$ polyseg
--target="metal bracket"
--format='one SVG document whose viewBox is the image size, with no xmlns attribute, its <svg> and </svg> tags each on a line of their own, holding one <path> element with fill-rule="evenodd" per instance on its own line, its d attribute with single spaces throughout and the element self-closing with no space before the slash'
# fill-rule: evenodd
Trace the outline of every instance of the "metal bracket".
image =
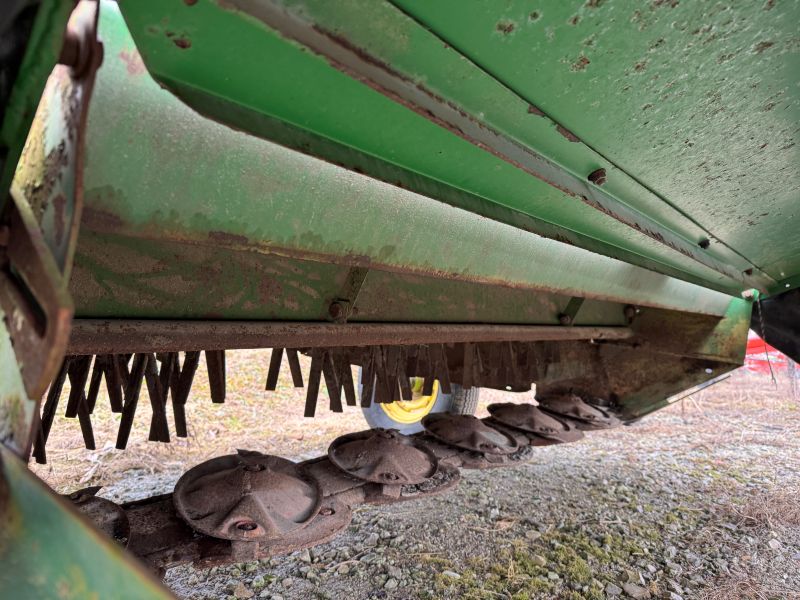
<svg viewBox="0 0 800 600">
<path fill-rule="evenodd" d="M 568 326 L 572 326 L 579 311 L 585 299 L 582 297 L 572 297 L 563 312 L 559 314 L 558 320 L 561 325 Z"/>
<path fill-rule="evenodd" d="M 358 295 L 368 273 L 369 269 L 365 267 L 351 267 L 348 272 L 345 282 L 336 298 L 329 304 L 328 311 L 328 316 L 333 322 L 340 323 L 346 323 L 353 312 Z"/>
</svg>

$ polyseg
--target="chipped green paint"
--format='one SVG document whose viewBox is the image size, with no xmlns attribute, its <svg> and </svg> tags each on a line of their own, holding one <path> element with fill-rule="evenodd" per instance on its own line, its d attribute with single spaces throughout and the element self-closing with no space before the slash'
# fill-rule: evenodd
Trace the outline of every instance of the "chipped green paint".
<svg viewBox="0 0 800 600">
<path fill-rule="evenodd" d="M 4 598 L 48 600 L 125 600 L 133 598 L 145 600 L 166 599 L 173 597 L 117 545 L 94 528 L 27 469 L 26 465 L 0 445 L 0 571 L 0 590 Z"/>
<path fill-rule="evenodd" d="M 798 61 L 792 23 L 797 22 L 797 1 L 766 12 L 756 3 L 742 3 L 717 15 L 702 3 L 652 3 L 639 11 L 642 22 L 628 23 L 639 4 L 631 1 L 605 2 L 595 9 L 564 4 L 533 12 L 525 3 L 472 3 L 467 11 L 458 3 L 343 1 L 334 5 L 316 0 L 232 1 L 200 3 L 123 0 L 120 4 L 147 65 L 158 80 L 199 111 L 253 133 L 502 222 L 700 284 L 737 293 L 750 286 L 777 292 L 776 281 L 798 273 L 796 232 L 797 176 L 788 166 L 798 161 L 788 122 L 796 121 L 797 96 L 786 83 Z M 753 44 L 755 60 L 743 50 L 734 61 L 709 64 L 704 44 L 725 56 L 748 45 L 760 27 L 781 42 L 771 46 Z M 689 34 L 681 24 L 695 18 L 723 34 L 708 34 L 670 62 Z M 663 38 L 644 68 L 625 62 L 649 43 Z M 778 92 L 781 111 L 758 112 L 751 104 Z M 629 102 L 653 95 L 664 85 L 666 98 L 644 111 Z M 585 183 L 587 174 L 600 167 L 607 168 L 608 182 L 601 188 Z M 716 85 L 727 104 L 717 113 L 711 88 Z M 591 48 L 567 61 L 569 51 L 589 39 Z M 764 81 L 756 93 L 743 89 L 754 77 Z M 529 172 L 529 161 L 535 162 L 549 185 Z M 698 166 L 699 147 L 715 159 Z M 774 136 L 762 153 L 752 142 Z M 679 77 L 689 59 L 688 83 Z M 225 52 L 235 38 L 239 52 Z"/>
<path fill-rule="evenodd" d="M 722 315 L 731 301 L 729 296 L 525 231 L 342 168 L 231 129 L 201 117 L 154 82 L 147 73 L 114 4 L 103 4 L 100 27 L 107 54 L 99 73 L 88 119 L 84 214 L 72 285 L 78 317 L 143 316 L 154 318 L 268 318 L 319 320 L 353 264 L 382 272 L 380 277 L 367 276 L 363 293 L 375 303 L 364 311 L 380 321 L 380 299 L 403 293 L 405 276 L 428 278 L 424 291 L 428 311 L 412 310 L 393 314 L 398 320 L 441 320 L 456 291 L 449 294 L 447 280 L 473 285 L 459 303 L 476 306 L 469 321 L 551 323 L 570 296 L 584 296 L 607 302 L 631 303 Z M 618 322 L 620 308 L 610 305 L 594 314 L 598 322 Z M 528 296 L 510 293 L 505 303 L 496 301 L 508 289 L 530 292 Z M 501 318 L 493 307 L 503 304 L 511 311 Z M 482 286 L 495 286 L 499 289 L 487 294 Z M 120 168 L 120 156 L 126 156 L 125 168 Z"/>
<path fill-rule="evenodd" d="M 7 202 L 7 193 L 44 88 L 48 77 L 58 59 L 66 24 L 75 3 L 59 0 L 42 0 L 39 5 L 24 57 L 10 96 L 2 114 L 3 118 L 0 124 L 0 213 Z"/>
<path fill-rule="evenodd" d="M 29 435 L 36 407 L 36 402 L 29 399 L 26 393 L 20 370 L 6 325 L 6 315 L 0 307 L 0 446 L 5 445 L 21 455 L 26 455 Z"/>
</svg>

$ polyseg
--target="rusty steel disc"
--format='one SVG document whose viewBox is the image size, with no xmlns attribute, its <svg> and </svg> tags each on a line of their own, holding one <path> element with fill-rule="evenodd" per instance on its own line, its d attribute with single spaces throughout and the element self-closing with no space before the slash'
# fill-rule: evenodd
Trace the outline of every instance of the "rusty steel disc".
<svg viewBox="0 0 800 600">
<path fill-rule="evenodd" d="M 96 527 L 123 547 L 127 547 L 130 537 L 130 525 L 128 517 L 124 509 L 113 501 L 93 495 L 101 488 L 98 486 L 78 491 L 65 496 L 70 500 L 77 510 L 93 522 Z"/>
<path fill-rule="evenodd" d="M 579 430 L 565 421 L 557 418 L 530 404 L 497 403 L 489 405 L 487 409 L 495 420 L 506 426 L 547 439 L 559 442 L 565 442 L 576 441 L 585 435 Z"/>
<path fill-rule="evenodd" d="M 540 409 L 554 416 L 572 421 L 578 429 L 590 430 L 611 428 L 620 424 L 618 419 L 599 407 L 589 404 L 575 394 L 563 394 L 539 399 Z"/>
<path fill-rule="evenodd" d="M 369 430 L 343 435 L 333 441 L 329 447 L 328 454 L 330 461 L 341 470 L 359 479 L 370 482 L 394 485 L 421 484 L 437 473 L 438 460 L 433 452 L 417 439 L 403 435 L 396 430 L 376 428 Z"/>
<path fill-rule="evenodd" d="M 197 465 L 185 473 L 177 483 L 173 495 L 175 508 L 184 520 L 195 530 L 215 538 L 239 541 L 258 541 L 279 540 L 307 525 L 319 511 L 323 495 L 316 481 L 305 476 L 294 462 L 280 457 L 239 450 L 238 454 L 218 457 Z"/>
<path fill-rule="evenodd" d="M 426 416 L 422 421 L 425 431 L 444 443 L 458 448 L 491 455 L 502 455 L 514 453 L 520 446 L 513 436 L 494 428 L 472 415 L 458 415 L 442 413 L 434 413 Z"/>
</svg>

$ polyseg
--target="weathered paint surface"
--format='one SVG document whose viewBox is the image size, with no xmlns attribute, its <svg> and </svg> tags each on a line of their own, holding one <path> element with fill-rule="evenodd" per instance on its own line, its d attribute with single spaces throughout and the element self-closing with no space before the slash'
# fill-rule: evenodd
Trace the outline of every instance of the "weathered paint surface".
<svg viewBox="0 0 800 600">
<path fill-rule="evenodd" d="M 28 398 L 22 378 L 21 373 L 6 325 L 6 315 L 0 308 L 0 446 L 5 445 L 21 455 L 25 455 L 27 451 L 27 445 L 36 406 L 36 402 Z"/>
<path fill-rule="evenodd" d="M 172 596 L 140 567 L 123 549 L 93 527 L 33 475 L 23 463 L 0 445 L 0 536 L 0 589 L 4 598 L 35 598 L 41 600 L 167 599 Z"/>
<path fill-rule="evenodd" d="M 440 2 L 393 0 L 395 4 L 433 30 L 444 41 L 581 138 L 588 145 L 713 234 L 712 243 L 725 243 L 778 280 L 800 272 L 800 211 L 800 194 L 798 130 L 800 99 L 796 83 L 800 67 L 800 4 L 797 0 L 754 2 L 605 1 L 548 3 L 537 10 L 522 2 L 509 3 L 500 11 L 490 3 L 455 0 Z M 468 18 L 452 18 L 461 12 Z"/>
<path fill-rule="evenodd" d="M 653 3 L 638 12 L 647 25 L 616 17 L 629 10 L 635 16 L 639 6 L 632 2 L 590 3 L 579 10 L 567 4 L 540 12 L 514 2 L 501 9 L 488 3 L 464 11 L 454 3 L 344 2 L 333 6 L 312 0 L 261 2 L 238 1 L 225 3 L 125 2 L 121 5 L 149 69 L 167 86 L 200 111 L 266 137 L 487 216 L 709 286 L 739 291 L 751 285 L 774 290 L 793 268 L 764 271 L 762 265 L 793 252 L 798 240 L 791 224 L 797 192 L 796 176 L 788 167 L 798 156 L 791 140 L 759 150 L 743 144 L 737 127 L 746 120 L 749 139 L 790 134 L 785 118 L 748 109 L 765 88 L 778 89 L 795 63 L 796 39 L 790 25 L 798 3 L 786 5 L 779 20 L 753 3 L 723 10 L 703 42 L 726 56 L 735 50 L 742 63 L 736 77 L 727 62 L 707 64 L 707 45 L 686 43 L 682 23 L 710 18 L 699 3 Z M 754 44 L 754 59 L 745 52 L 762 21 L 779 40 L 782 54 L 760 66 L 765 46 Z M 627 65 L 628 55 L 656 41 L 646 66 Z M 695 136 L 717 162 L 687 170 L 699 153 Z M 627 104 L 655 91 L 666 97 L 645 110 Z M 716 85 L 732 102 L 716 113 L 709 87 Z M 606 168 L 608 182 L 601 188 L 584 181 L 598 167 Z M 774 213 L 755 215 L 756 201 L 769 194 Z M 755 77 L 765 79 L 757 93 L 742 93 L 741 86 Z M 534 162 L 555 175 L 536 178 L 527 169 Z M 526 89 L 500 74 L 510 70 L 525 78 Z M 594 52 L 568 61 L 569 49 L 585 47 Z M 796 99 L 787 92 L 784 115 L 796 113 Z M 233 38 L 241 49 L 235 58 L 222 50 Z M 598 140 L 612 140 L 623 156 L 608 152 Z M 669 48 L 691 48 L 671 63 Z M 692 61 L 687 78 L 679 77 L 687 60 Z M 780 247 L 758 238 L 787 240 Z M 732 139 L 736 152 L 724 151 Z M 615 99 L 624 93 L 627 105 Z"/>
<path fill-rule="evenodd" d="M 246 130 L 390 182 L 486 216 L 705 285 L 737 292 L 746 286 L 746 265 L 733 279 L 671 247 L 591 206 L 580 197 L 569 195 L 479 147 L 335 68 L 329 61 L 284 38 L 258 20 L 213 3 L 199 3 L 189 6 L 181 2 L 130 2 L 121 4 L 146 63 L 158 79 L 196 109 Z M 235 38 L 240 51 L 235 58 L 223 49 Z M 535 120 L 526 103 L 518 118 Z M 692 253 L 700 256 L 717 251 L 698 247 Z M 484 104 L 501 104 L 484 95 Z M 262 60 L 263 55 L 271 57 L 268 66 Z M 260 83 L 252 86 L 254 75 Z"/>
<path fill-rule="evenodd" d="M 355 265 L 390 273 L 452 280 L 561 295 L 556 305 L 576 296 L 722 315 L 731 298 L 676 279 L 524 231 L 233 130 L 200 117 L 149 78 L 113 5 L 105 4 L 100 28 L 106 44 L 106 61 L 101 67 L 89 116 L 84 218 L 72 287 L 78 317 L 121 316 L 235 318 L 309 318 L 326 313 L 327 301 L 344 282 L 346 268 Z M 523 309 L 504 321 L 547 323 L 555 316 L 544 310 L 526 317 Z M 284 292 L 269 289 L 269 269 L 275 270 Z M 434 320 L 454 301 L 445 300 L 423 320 Z M 190 291 L 208 283 L 205 302 Z M 551 299 L 529 299 L 531 306 L 546 307 Z M 274 308 L 265 302 L 265 293 L 283 305 Z M 395 288 L 386 279 L 380 287 L 388 293 Z M 431 285 L 428 299 L 444 292 Z M 257 275 L 263 276 L 264 289 L 258 288 Z M 475 320 L 488 320 L 475 311 Z M 143 293 L 147 303 L 134 298 Z"/>
<path fill-rule="evenodd" d="M 59 0 L 43 0 L 40 4 L 27 47 L 12 93 L 5 108 L 0 126 L 0 146 L 4 151 L 0 157 L 0 211 L 5 206 L 8 191 L 21 153 L 38 104 L 47 80 L 58 58 L 67 21 L 73 7 L 72 3 Z"/>
</svg>

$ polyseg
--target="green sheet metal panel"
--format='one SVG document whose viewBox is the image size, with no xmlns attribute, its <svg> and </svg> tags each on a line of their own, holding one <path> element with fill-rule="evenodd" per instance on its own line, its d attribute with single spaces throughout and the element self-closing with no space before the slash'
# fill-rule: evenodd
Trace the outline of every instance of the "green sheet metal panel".
<svg viewBox="0 0 800 600">
<path fill-rule="evenodd" d="M 143 289 L 163 278 L 163 267 L 175 262 L 175 243 L 189 250 L 200 246 L 391 271 L 509 287 L 722 315 L 730 300 L 728 296 L 499 223 L 228 128 L 201 117 L 154 83 L 148 76 L 113 4 L 104 2 L 100 27 L 106 46 L 106 60 L 100 70 L 89 115 L 83 239 L 78 246 L 73 284 L 78 317 L 141 314 L 133 304 L 115 304 L 114 287 L 129 287 L 135 280 Z M 154 290 L 173 301 L 144 307 L 153 317 L 183 317 L 193 296 L 178 274 L 173 273 L 172 290 Z M 231 284 L 230 295 L 240 294 L 236 302 L 257 306 L 262 301 L 256 288 Z M 240 309 L 215 311 L 205 317 L 241 318 Z M 114 246 L 134 252 L 125 259 L 107 261 Z M 296 307 L 296 315 L 319 314 L 324 304 Z M 308 285 L 323 299 L 327 283 L 311 281 Z M 98 242 L 107 235 L 110 247 Z M 97 293 L 85 283 L 95 281 Z M 148 265 L 160 265 L 159 270 L 148 270 Z"/>
<path fill-rule="evenodd" d="M 476 212 L 635 263 L 712 287 L 737 292 L 744 288 L 746 276 L 702 249 L 680 252 L 627 226 L 487 152 L 355 80 L 331 66 L 327 60 L 286 39 L 256 19 L 233 10 L 232 3 L 122 2 L 121 6 L 145 60 L 161 82 L 199 110 L 247 130 L 318 155 Z M 725 276 L 696 261 L 697 256 L 735 274 Z M 372 27 L 365 18 L 363 27 Z M 531 119 L 526 107 L 524 118 Z"/>
<path fill-rule="evenodd" d="M 797 0 L 744 2 L 603 0 L 583 2 L 508 2 L 501 5 L 475 0 L 391 0 L 435 34 L 509 88 L 578 135 L 588 145 L 752 262 L 780 281 L 800 272 L 800 147 L 797 143 L 800 101 L 797 83 L 800 72 L 800 4 Z"/>
<path fill-rule="evenodd" d="M 69 506 L 31 473 L 23 462 L 0 445 L 0 579 L 0 596 L 11 599 L 62 600 L 90 600 L 169 599 L 171 594 L 146 573 L 138 562 Z"/>
</svg>

